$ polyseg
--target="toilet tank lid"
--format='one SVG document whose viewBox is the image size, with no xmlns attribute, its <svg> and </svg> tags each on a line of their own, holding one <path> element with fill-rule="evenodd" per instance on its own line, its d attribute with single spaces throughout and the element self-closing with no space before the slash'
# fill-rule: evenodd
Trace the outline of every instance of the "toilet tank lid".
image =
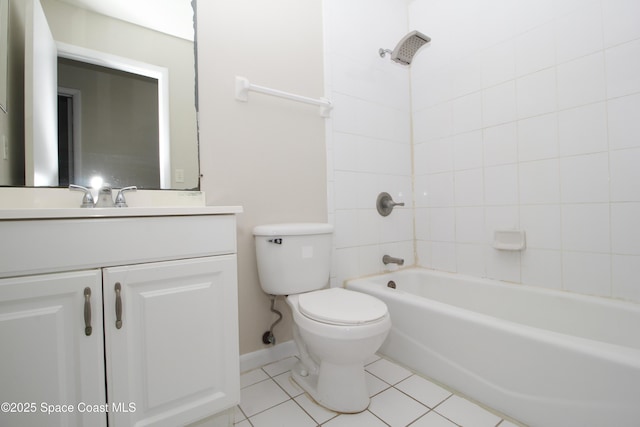
<svg viewBox="0 0 640 427">
<path fill-rule="evenodd" d="M 329 234 L 333 232 L 333 227 L 331 224 L 323 223 L 283 223 L 279 224 L 272 224 L 256 226 L 253 230 L 254 236 L 277 236 L 302 235 Z"/>
</svg>

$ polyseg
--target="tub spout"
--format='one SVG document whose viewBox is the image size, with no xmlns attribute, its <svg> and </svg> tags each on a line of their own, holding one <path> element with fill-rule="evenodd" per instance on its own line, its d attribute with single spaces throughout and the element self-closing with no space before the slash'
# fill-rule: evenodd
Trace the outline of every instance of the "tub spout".
<svg viewBox="0 0 640 427">
<path fill-rule="evenodd" d="M 400 258 L 393 257 L 388 255 L 384 255 L 382 259 L 383 263 L 386 265 L 392 263 L 402 266 L 404 263 L 404 259 Z"/>
</svg>

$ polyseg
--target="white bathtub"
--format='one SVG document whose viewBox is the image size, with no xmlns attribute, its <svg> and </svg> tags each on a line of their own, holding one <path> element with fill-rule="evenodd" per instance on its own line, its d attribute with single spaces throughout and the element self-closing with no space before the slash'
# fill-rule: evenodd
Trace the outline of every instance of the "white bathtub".
<svg viewBox="0 0 640 427">
<path fill-rule="evenodd" d="M 470 397 L 533 427 L 640 427 L 640 305 L 470 277 L 415 268 L 388 274 L 349 281 L 345 287 L 378 297 L 386 303 L 391 315 L 392 329 L 380 352 Z M 396 283 L 396 290 L 386 286 L 391 279 Z"/>
</svg>

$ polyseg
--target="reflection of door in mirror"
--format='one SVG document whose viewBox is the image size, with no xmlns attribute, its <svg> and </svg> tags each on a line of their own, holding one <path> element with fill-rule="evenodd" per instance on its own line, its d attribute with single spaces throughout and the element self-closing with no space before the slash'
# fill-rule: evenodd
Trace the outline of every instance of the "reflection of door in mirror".
<svg viewBox="0 0 640 427">
<path fill-rule="evenodd" d="M 142 188 L 160 188 L 160 179 L 158 91 L 158 80 L 148 77 L 64 58 L 58 58 L 59 107 L 58 111 L 59 155 L 59 175 L 60 185 L 76 184 L 89 187 L 94 177 L 100 177 L 104 183 L 118 188 L 134 184 Z"/>
</svg>

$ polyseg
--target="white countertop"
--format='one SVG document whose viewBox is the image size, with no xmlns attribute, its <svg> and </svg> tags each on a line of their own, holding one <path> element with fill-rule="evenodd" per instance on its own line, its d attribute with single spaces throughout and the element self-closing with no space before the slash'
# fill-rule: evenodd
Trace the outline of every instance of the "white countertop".
<svg viewBox="0 0 640 427">
<path fill-rule="evenodd" d="M 0 220 L 42 219 L 89 218 L 143 217 L 160 216 L 177 216 L 210 215 L 237 214 L 243 211 L 242 206 L 174 206 L 162 207 L 155 206 L 151 207 L 102 208 L 34 208 L 0 209 Z"/>
</svg>

